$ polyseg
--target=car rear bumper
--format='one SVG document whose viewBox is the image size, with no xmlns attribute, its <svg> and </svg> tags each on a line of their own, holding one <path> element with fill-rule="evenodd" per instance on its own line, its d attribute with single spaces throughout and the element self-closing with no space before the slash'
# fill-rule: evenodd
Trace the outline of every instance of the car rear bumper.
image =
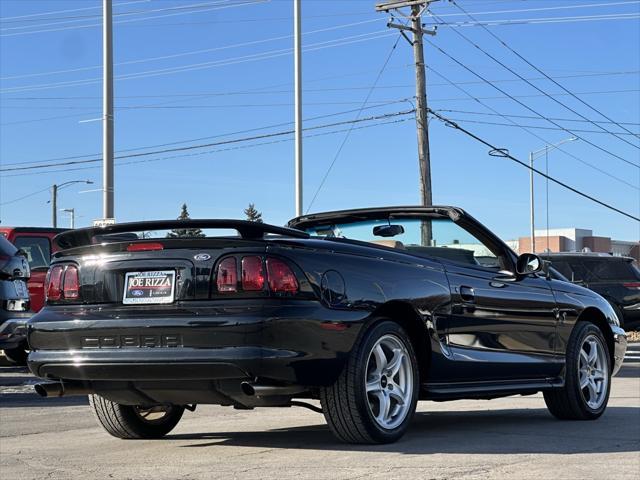
<svg viewBox="0 0 640 480">
<path fill-rule="evenodd" d="M 239 381 L 260 379 L 269 382 L 314 386 L 331 384 L 339 374 L 366 316 L 366 312 L 340 312 L 328 309 L 316 301 L 274 301 L 269 300 L 233 306 L 209 303 L 197 306 L 126 308 L 45 308 L 29 322 L 29 340 L 32 350 L 28 360 L 29 367 L 36 376 L 53 379 L 94 382 L 158 382 L 207 381 L 235 379 Z"/>
</svg>

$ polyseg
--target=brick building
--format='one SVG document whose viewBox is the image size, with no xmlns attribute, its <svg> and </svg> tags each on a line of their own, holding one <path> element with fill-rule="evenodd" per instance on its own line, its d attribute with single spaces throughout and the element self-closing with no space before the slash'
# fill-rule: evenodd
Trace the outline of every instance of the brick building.
<svg viewBox="0 0 640 480">
<path fill-rule="evenodd" d="M 610 237 L 594 236 L 592 230 L 587 229 L 569 228 L 561 229 L 549 229 L 548 234 L 546 229 L 536 230 L 535 235 L 536 253 L 542 253 L 546 251 L 557 252 L 578 252 L 588 249 L 587 251 L 609 253 L 618 256 L 631 256 L 640 262 L 640 242 L 636 241 L 624 241 L 611 239 Z M 530 236 L 521 237 L 516 241 L 509 242 L 515 249 L 519 253 L 532 252 Z"/>
</svg>

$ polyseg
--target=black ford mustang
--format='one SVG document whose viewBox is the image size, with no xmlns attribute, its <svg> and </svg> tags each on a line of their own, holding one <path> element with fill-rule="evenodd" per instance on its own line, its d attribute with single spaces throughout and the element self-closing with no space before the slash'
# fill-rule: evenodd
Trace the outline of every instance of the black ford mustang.
<svg viewBox="0 0 640 480">
<path fill-rule="evenodd" d="M 55 238 L 62 250 L 56 254 L 48 274 L 47 305 L 29 324 L 29 366 L 35 375 L 52 380 L 35 388 L 43 396 L 88 394 L 99 421 L 110 434 L 122 438 L 153 438 L 168 434 L 185 411 L 202 402 L 248 409 L 259 406 L 314 406 L 299 400 L 319 398 L 325 418 L 338 438 L 347 442 L 395 442 L 408 428 L 418 400 L 484 399 L 541 392 L 551 413 L 560 419 L 596 419 L 606 410 L 612 377 L 620 368 L 627 340 L 610 305 L 594 292 L 567 282 L 551 279 L 539 257 L 528 253 L 518 257 L 497 237 L 461 209 L 450 207 L 399 207 L 332 212 L 295 218 L 286 228 L 235 220 L 205 220 L 142 222 L 64 232 Z M 163 238 L 134 233 L 173 228 L 213 230 L 214 237 Z"/>
</svg>

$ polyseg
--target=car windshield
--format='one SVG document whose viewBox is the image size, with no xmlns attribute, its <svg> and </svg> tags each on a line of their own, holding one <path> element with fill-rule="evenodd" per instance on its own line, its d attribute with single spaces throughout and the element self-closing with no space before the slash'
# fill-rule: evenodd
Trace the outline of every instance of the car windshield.
<svg viewBox="0 0 640 480">
<path fill-rule="evenodd" d="M 447 218 L 424 219 L 392 217 L 388 219 L 374 219 L 345 223 L 337 223 L 310 227 L 305 231 L 312 235 L 336 238 L 345 238 L 367 242 L 404 251 L 421 257 L 434 257 L 459 263 L 482 266 L 492 268 L 500 268 L 500 263 L 496 253 L 492 251 L 482 242 L 469 232 L 453 221 Z"/>
</svg>

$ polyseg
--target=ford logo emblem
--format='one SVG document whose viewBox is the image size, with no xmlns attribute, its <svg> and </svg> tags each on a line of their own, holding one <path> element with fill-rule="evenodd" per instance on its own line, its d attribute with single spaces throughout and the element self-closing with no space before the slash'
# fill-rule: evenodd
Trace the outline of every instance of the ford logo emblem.
<svg viewBox="0 0 640 480">
<path fill-rule="evenodd" d="M 139 297 L 144 295 L 144 292 L 141 290 L 135 289 L 137 290 L 132 290 L 131 293 L 134 296 Z"/>
<path fill-rule="evenodd" d="M 201 254 L 195 254 L 193 258 L 197 261 L 206 261 L 210 259 L 212 257 L 208 254 L 204 253 L 199 253 Z"/>
</svg>

